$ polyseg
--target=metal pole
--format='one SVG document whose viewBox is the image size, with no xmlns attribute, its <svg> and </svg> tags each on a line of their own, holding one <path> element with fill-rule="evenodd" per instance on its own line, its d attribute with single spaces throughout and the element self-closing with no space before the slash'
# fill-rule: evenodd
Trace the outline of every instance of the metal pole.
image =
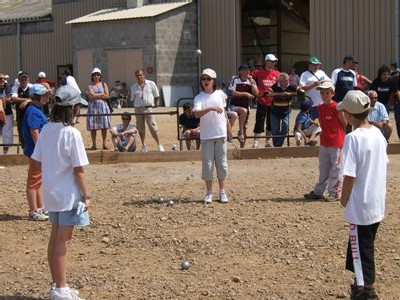
<svg viewBox="0 0 400 300">
<path fill-rule="evenodd" d="M 17 70 L 20 71 L 21 69 L 21 49 L 21 29 L 20 27 L 21 25 L 19 21 L 16 25 L 17 25 L 16 43 L 17 59 Z"/>
</svg>

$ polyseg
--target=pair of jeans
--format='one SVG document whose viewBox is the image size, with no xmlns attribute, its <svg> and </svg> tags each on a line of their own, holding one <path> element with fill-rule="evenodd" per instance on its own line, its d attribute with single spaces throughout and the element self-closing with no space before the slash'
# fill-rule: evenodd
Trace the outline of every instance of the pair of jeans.
<svg viewBox="0 0 400 300">
<path fill-rule="evenodd" d="M 281 147 L 283 144 L 286 137 L 288 133 L 289 123 L 289 118 L 290 114 L 288 114 L 284 116 L 279 116 L 271 112 L 271 132 L 273 136 L 273 143 L 274 147 Z"/>
</svg>

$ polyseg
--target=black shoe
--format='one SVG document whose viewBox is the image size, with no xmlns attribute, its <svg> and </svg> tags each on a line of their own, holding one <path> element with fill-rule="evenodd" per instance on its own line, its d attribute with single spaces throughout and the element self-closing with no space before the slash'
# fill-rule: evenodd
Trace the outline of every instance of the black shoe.
<svg viewBox="0 0 400 300">
<path fill-rule="evenodd" d="M 376 293 L 374 288 L 368 289 L 366 288 L 362 288 L 360 292 L 357 294 L 356 294 L 354 298 L 351 299 L 358 300 L 379 300 L 379 298 L 377 294 Z"/>
<path fill-rule="evenodd" d="M 325 200 L 326 198 L 325 196 L 316 194 L 315 195 L 314 191 L 312 191 L 308 194 L 304 194 L 304 198 L 308 199 L 319 200 Z"/>
<path fill-rule="evenodd" d="M 317 145 L 317 141 L 312 140 L 312 141 L 307 142 L 306 145 L 311 146 L 316 146 Z"/>
</svg>

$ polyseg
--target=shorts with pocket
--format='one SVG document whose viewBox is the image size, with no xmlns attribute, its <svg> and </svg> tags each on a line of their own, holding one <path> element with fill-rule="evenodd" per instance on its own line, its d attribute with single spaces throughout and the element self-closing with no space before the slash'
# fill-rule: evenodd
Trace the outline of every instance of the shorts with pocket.
<svg viewBox="0 0 400 300">
<path fill-rule="evenodd" d="M 88 211 L 86 211 L 78 216 L 75 209 L 73 209 L 69 211 L 55 212 L 48 212 L 49 216 L 49 221 L 52 223 L 60 225 L 71 226 L 85 226 L 90 224 L 90 219 Z"/>
</svg>

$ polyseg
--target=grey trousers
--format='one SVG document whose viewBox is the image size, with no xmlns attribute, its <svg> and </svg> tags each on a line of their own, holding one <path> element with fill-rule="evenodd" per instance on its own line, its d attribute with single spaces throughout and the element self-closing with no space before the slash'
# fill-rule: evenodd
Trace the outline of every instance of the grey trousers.
<svg viewBox="0 0 400 300">
<path fill-rule="evenodd" d="M 340 173 L 340 164 L 342 153 L 342 149 L 340 148 L 326 147 L 321 145 L 319 149 L 319 179 L 313 190 L 315 194 L 320 195 L 324 194 L 325 189 L 328 189 L 328 195 L 335 197 L 340 197 L 341 193 L 342 183 L 342 177 Z"/>
<path fill-rule="evenodd" d="M 228 170 L 227 161 L 227 147 L 226 137 L 207 140 L 201 140 L 202 167 L 202 180 L 213 180 L 213 173 L 214 165 L 215 163 L 217 174 L 217 179 L 226 179 Z"/>
</svg>

